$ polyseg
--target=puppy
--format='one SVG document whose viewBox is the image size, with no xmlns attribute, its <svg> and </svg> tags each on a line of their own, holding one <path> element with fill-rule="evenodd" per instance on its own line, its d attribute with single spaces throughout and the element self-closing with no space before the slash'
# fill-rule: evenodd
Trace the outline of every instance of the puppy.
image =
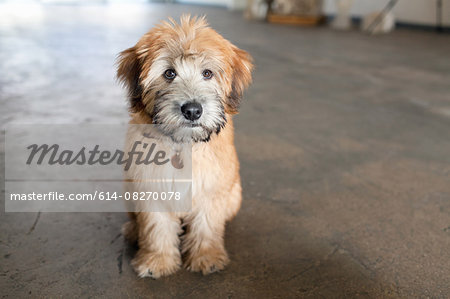
<svg viewBox="0 0 450 299">
<path fill-rule="evenodd" d="M 241 187 L 238 160 L 234 145 L 232 114 L 237 114 L 243 91 L 251 82 L 252 63 L 250 55 L 232 44 L 208 26 L 205 18 L 182 16 L 179 24 L 171 19 L 158 25 L 142 37 L 135 46 L 119 53 L 117 76 L 128 90 L 132 124 L 150 124 L 157 125 L 167 147 L 190 144 L 192 153 L 192 205 L 189 212 L 130 212 L 131 220 L 123 226 L 122 232 L 127 239 L 138 244 L 139 249 L 131 264 L 139 276 L 157 278 L 175 273 L 182 265 L 189 270 L 207 274 L 224 269 L 229 260 L 224 244 L 225 223 L 238 212 L 241 202 Z M 151 177 L 150 169 L 129 168 L 127 179 L 136 180 Z M 132 184 L 133 191 L 149 191 L 144 183 Z"/>
</svg>

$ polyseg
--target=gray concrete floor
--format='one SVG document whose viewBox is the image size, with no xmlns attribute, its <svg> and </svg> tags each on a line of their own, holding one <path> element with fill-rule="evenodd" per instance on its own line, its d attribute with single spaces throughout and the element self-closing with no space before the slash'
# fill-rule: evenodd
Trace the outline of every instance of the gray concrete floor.
<svg viewBox="0 0 450 299">
<path fill-rule="evenodd" d="M 118 233 L 127 215 L 116 213 L 41 213 L 0 213 L 0 292 L 3 297 L 193 297 L 246 298 L 327 297 L 423 297 L 450 298 L 450 36 L 424 32 L 399 30 L 389 35 L 372 37 L 356 32 L 337 32 L 324 28 L 298 28 L 247 22 L 239 14 L 216 8 L 156 4 L 145 6 L 43 6 L 22 10 L 2 5 L 0 9 L 0 69 L 1 123 L 126 123 L 127 116 L 123 90 L 114 81 L 114 59 L 118 52 L 132 45 L 155 23 L 166 16 L 179 16 L 183 11 L 207 15 L 210 22 L 220 33 L 252 54 L 255 60 L 254 83 L 246 95 L 240 115 L 236 117 L 236 142 L 241 162 L 244 200 L 240 214 L 227 227 L 226 244 L 232 262 L 225 271 L 205 277 L 184 271 L 160 280 L 138 279 L 129 264 L 135 249 L 126 245 Z"/>
</svg>

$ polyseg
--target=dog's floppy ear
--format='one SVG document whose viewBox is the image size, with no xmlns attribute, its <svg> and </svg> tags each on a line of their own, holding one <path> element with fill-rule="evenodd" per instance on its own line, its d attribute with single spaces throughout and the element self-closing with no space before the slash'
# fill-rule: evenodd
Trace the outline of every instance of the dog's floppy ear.
<svg viewBox="0 0 450 299">
<path fill-rule="evenodd" d="M 136 46 L 128 49 L 121 52 L 118 57 L 118 62 L 117 77 L 123 84 L 128 90 L 128 95 L 130 103 L 130 112 L 137 112 L 143 110 L 144 106 L 142 102 L 142 88 L 140 82 L 141 65 L 136 51 Z"/>
<path fill-rule="evenodd" d="M 234 56 L 232 61 L 233 61 L 232 89 L 230 94 L 228 98 L 227 109 L 229 113 L 233 114 L 237 113 L 240 103 L 242 95 L 244 91 L 252 81 L 251 71 L 253 70 L 252 58 L 247 52 L 236 47 L 233 47 Z"/>
</svg>

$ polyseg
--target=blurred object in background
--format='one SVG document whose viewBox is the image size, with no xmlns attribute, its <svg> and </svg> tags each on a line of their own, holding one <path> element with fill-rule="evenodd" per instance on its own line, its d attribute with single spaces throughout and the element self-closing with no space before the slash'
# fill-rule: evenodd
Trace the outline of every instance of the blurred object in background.
<svg viewBox="0 0 450 299">
<path fill-rule="evenodd" d="M 270 4 L 269 8 L 268 17 L 268 21 L 272 23 L 292 24 L 299 25 L 316 25 L 320 24 L 323 19 L 322 12 L 322 0 L 273 0 Z"/>
<path fill-rule="evenodd" d="M 388 33 L 392 31 L 395 27 L 395 18 L 393 12 L 382 13 L 384 12 L 374 12 L 365 16 L 362 21 L 361 26 L 361 30 L 373 34 Z"/>
<path fill-rule="evenodd" d="M 335 18 L 332 23 L 332 27 L 335 29 L 343 30 L 347 30 L 351 28 L 351 23 L 350 10 L 352 6 L 353 2 L 353 0 L 337 0 L 336 6 L 337 8 L 337 14 Z"/>
<path fill-rule="evenodd" d="M 367 15 L 363 18 L 361 26 L 361 30 L 372 34 L 389 33 L 394 29 L 395 25 L 395 18 L 392 10 L 398 1 L 399 0 L 390 0 L 383 10 L 379 12 L 374 12 Z"/>
<path fill-rule="evenodd" d="M 321 14 L 322 8 L 322 0 L 274 0 L 271 7 L 271 11 L 276 14 L 287 15 L 312 16 L 317 16 Z"/>
<path fill-rule="evenodd" d="M 248 0 L 247 7 L 244 13 L 244 15 L 247 19 L 254 20 L 264 20 L 266 19 L 269 6 L 269 3 L 265 0 Z"/>
<path fill-rule="evenodd" d="M 364 26 L 364 18 L 367 17 L 368 24 L 375 19 L 371 14 L 375 12 L 384 12 L 378 20 L 371 27 L 368 31 L 371 32 L 375 29 L 375 33 L 388 32 L 396 27 L 424 30 L 435 30 L 441 32 L 450 32 L 450 0 L 400 0 L 396 1 L 388 0 L 377 1 L 371 0 L 323 0 L 323 14 L 329 18 L 331 26 L 337 29 L 350 29 L 353 25 L 367 30 L 369 26 L 366 22 Z M 395 27 L 390 28 L 389 23 L 394 23 Z M 391 8 L 385 12 L 386 7 Z M 388 11 L 393 14 L 389 15 Z M 385 21 L 383 17 L 387 17 Z"/>
</svg>

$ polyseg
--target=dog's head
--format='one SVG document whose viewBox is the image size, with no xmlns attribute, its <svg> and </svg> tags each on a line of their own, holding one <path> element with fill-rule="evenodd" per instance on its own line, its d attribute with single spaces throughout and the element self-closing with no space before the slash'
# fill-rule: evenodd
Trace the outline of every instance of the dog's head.
<svg viewBox="0 0 450 299">
<path fill-rule="evenodd" d="M 160 24 L 145 34 L 135 46 L 120 53 L 117 76 L 128 89 L 131 111 L 148 116 L 152 123 L 157 125 L 164 134 L 170 136 L 175 142 L 198 141 L 208 141 L 212 134 L 218 134 L 227 123 L 227 115 L 237 113 L 243 91 L 251 81 L 252 64 L 250 55 L 232 44 L 215 31 L 209 27 L 205 19 L 186 16 L 182 16 L 179 24 L 172 20 Z"/>
</svg>

